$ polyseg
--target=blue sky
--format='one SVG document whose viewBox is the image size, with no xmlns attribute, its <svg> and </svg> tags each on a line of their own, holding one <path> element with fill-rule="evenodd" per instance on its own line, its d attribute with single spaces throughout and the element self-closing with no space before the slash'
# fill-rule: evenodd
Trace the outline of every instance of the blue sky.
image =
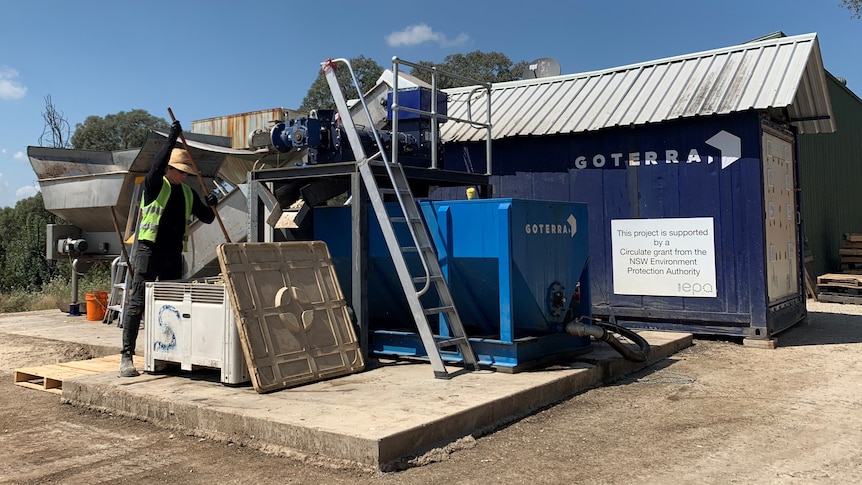
<svg viewBox="0 0 862 485">
<path fill-rule="evenodd" d="M 862 45 L 862 23 L 835 0 L 725 0 L 717 3 L 698 0 L 587 0 L 475 1 L 395 2 L 278 2 L 253 0 L 163 1 L 84 0 L 77 2 L 45 0 L 0 3 L 0 208 L 8 207 L 38 191 L 38 183 L 26 156 L 27 146 L 38 145 L 45 125 L 42 116 L 47 95 L 73 128 L 91 115 L 103 116 L 140 108 L 168 120 L 168 106 L 188 129 L 190 121 L 280 107 L 297 109 L 326 58 L 366 56 L 389 68 L 393 55 L 409 61 L 442 61 L 448 54 L 499 51 L 515 62 L 550 57 L 558 61 L 564 74 L 597 70 L 733 45 L 779 30 L 791 35 L 817 32 L 825 67 L 835 76 L 846 78 L 850 89 L 862 95 L 862 64 L 858 48 Z"/>
</svg>

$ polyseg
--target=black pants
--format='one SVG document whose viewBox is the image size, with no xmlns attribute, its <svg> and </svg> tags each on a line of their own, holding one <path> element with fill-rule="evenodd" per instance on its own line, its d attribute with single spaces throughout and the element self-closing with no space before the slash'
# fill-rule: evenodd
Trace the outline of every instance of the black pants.
<svg viewBox="0 0 862 485">
<path fill-rule="evenodd" d="M 132 265 L 134 275 L 123 318 L 122 347 L 122 354 L 134 355 L 140 325 L 144 312 L 146 283 L 155 281 L 178 280 L 182 278 L 183 268 L 182 253 L 169 254 L 154 252 L 150 246 L 145 243 L 139 243 Z"/>
</svg>

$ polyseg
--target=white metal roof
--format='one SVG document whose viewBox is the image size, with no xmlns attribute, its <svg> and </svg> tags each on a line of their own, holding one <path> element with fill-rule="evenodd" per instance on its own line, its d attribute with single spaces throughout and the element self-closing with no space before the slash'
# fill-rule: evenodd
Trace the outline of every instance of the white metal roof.
<svg viewBox="0 0 862 485">
<path fill-rule="evenodd" d="M 768 40 L 593 72 L 500 83 L 492 86 L 492 133 L 494 139 L 522 136 L 536 136 L 589 131 L 618 126 L 632 126 L 690 117 L 725 114 L 749 110 L 786 109 L 786 113 L 802 133 L 835 132 L 835 126 L 817 36 L 815 33 Z M 468 88 L 445 90 L 449 95 L 448 115 L 483 122 L 487 122 L 487 102 L 484 92 Z M 440 128 L 443 142 L 485 140 L 486 130 L 472 128 L 469 124 L 449 121 Z"/>
</svg>

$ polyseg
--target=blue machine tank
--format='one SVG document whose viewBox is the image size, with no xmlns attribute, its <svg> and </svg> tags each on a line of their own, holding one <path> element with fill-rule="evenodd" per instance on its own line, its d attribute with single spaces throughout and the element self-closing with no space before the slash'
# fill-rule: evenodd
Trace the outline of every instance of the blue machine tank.
<svg viewBox="0 0 862 485">
<path fill-rule="evenodd" d="M 560 330 L 566 318 L 580 316 L 580 308 L 590 309 L 587 205 L 579 203 L 515 199 L 479 199 L 451 201 L 422 201 L 420 206 L 438 253 L 439 263 L 448 282 L 460 316 L 480 363 L 510 372 L 556 355 L 582 352 L 590 346 L 589 338 L 572 336 Z M 370 350 L 378 354 L 425 357 L 424 351 L 376 219 L 368 217 L 369 273 L 366 281 L 369 298 Z M 327 242 L 345 296 L 350 294 L 351 279 L 350 210 L 345 207 L 314 208 L 314 238 Z M 445 335 L 445 325 L 440 333 Z"/>
</svg>

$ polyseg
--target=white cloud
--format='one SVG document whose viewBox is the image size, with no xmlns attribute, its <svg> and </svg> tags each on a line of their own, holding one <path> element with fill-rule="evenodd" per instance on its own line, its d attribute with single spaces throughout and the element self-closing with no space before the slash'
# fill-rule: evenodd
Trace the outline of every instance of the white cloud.
<svg viewBox="0 0 862 485">
<path fill-rule="evenodd" d="M 435 31 L 425 23 L 409 26 L 401 31 L 394 32 L 385 37 L 388 45 L 393 47 L 408 46 L 413 46 L 428 42 L 433 42 L 445 47 L 461 45 L 467 43 L 470 39 L 467 34 L 462 33 L 453 39 L 449 39 L 446 35 Z"/>
<path fill-rule="evenodd" d="M 19 74 L 17 70 L 4 66 L 0 66 L 0 100 L 8 99 L 13 100 L 23 98 L 27 92 L 27 87 L 20 84 L 17 80 Z"/>
<path fill-rule="evenodd" d="M 39 186 L 24 186 L 17 189 L 15 193 L 17 200 L 28 198 L 34 195 L 41 190 Z"/>
<path fill-rule="evenodd" d="M 12 158 L 19 161 L 27 161 L 27 157 L 25 153 L 24 152 L 19 150 L 13 154 Z M 4 152 L 5 154 L 5 150 L 4 148 Z"/>
</svg>

